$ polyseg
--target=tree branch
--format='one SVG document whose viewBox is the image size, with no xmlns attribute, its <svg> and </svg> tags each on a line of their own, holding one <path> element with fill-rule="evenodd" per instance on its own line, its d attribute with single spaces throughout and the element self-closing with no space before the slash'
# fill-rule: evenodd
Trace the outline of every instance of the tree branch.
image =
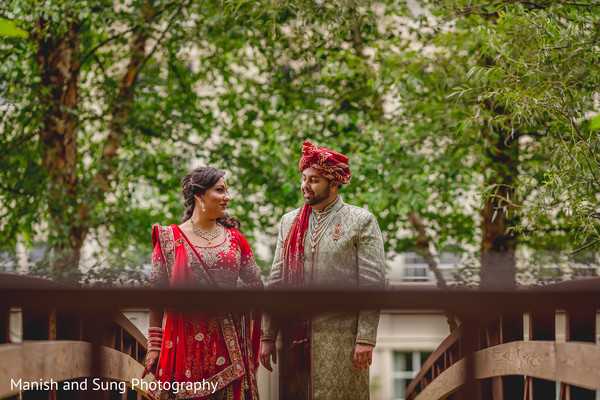
<svg viewBox="0 0 600 400">
<path fill-rule="evenodd" d="M 82 57 L 79 67 L 80 68 L 86 62 L 88 58 L 94 54 L 99 48 L 114 40 L 135 30 L 138 29 L 139 25 L 138 25 L 118 34 L 116 34 L 104 40 L 94 47 Z"/>
<path fill-rule="evenodd" d="M 84 64 L 87 59 L 96 52 L 99 48 L 120 37 L 136 30 L 140 28 L 142 24 L 139 24 L 123 32 L 114 35 L 104 40 L 94 47 L 81 58 L 80 67 Z M 171 2 L 163 9 L 158 11 L 151 16 L 148 20 L 150 21 L 165 12 L 171 7 L 177 3 L 175 2 Z"/>
<path fill-rule="evenodd" d="M 588 3 L 569 2 L 562 2 L 563 5 L 581 6 L 585 7 L 592 6 L 600 6 L 600 2 Z"/>
<path fill-rule="evenodd" d="M 131 107 L 132 94 L 140 72 L 161 43 L 167 32 L 172 26 L 173 21 L 178 17 L 182 8 L 189 4 L 189 1 L 181 3 L 171 17 L 169 22 L 151 51 L 146 55 L 145 46 L 151 34 L 140 25 L 137 29 L 131 47 L 131 58 L 121 82 L 121 86 L 111 113 L 111 121 L 109 130 L 94 179 L 97 184 L 93 189 L 102 192 L 107 192 L 109 188 L 109 177 L 116 171 L 112 164 L 118 154 L 124 133 L 124 126 L 128 119 Z M 160 13 L 152 12 L 147 6 L 143 8 L 144 19 L 148 24 Z M 87 210 L 83 209 L 79 211 L 86 214 Z M 170 7 L 176 3 L 171 3 L 166 7 Z"/>
<path fill-rule="evenodd" d="M 134 79 L 136 79 L 138 74 L 143 68 L 149 59 L 152 57 L 163 40 L 166 34 L 170 29 L 172 25 L 179 13 L 185 6 L 189 5 L 189 0 L 188 2 L 184 2 L 180 4 L 180 5 L 177 9 L 173 14 L 166 27 L 161 33 L 155 44 L 151 50 L 147 55 L 142 61 Z"/>
<path fill-rule="evenodd" d="M 596 239 L 590 243 L 579 248 L 575 250 L 570 253 L 571 255 L 577 253 L 590 247 L 600 242 L 600 239 Z"/>
<path fill-rule="evenodd" d="M 6 149 L 5 148 L 6 153 L 2 155 L 0 155 L 0 159 L 4 158 L 7 155 L 11 153 L 18 147 L 32 138 L 39 134 L 39 132 L 34 131 L 26 135 L 25 135 L 15 139 L 13 142 L 9 143 Z M 32 119 L 32 117 L 29 117 L 27 122 L 24 125 L 26 126 Z"/>
<path fill-rule="evenodd" d="M 532 1 L 518 0 L 505 0 L 503 1 L 491 1 L 487 3 L 483 4 L 469 6 L 455 9 L 446 7 L 446 9 L 454 12 L 458 15 L 465 15 L 473 13 L 476 13 L 480 15 L 490 15 L 497 14 L 497 12 L 476 12 L 476 10 L 480 10 L 485 8 L 489 6 L 497 5 L 499 6 L 513 4 L 520 4 L 529 5 L 537 9 L 544 9 L 550 6 L 537 3 Z"/>
<path fill-rule="evenodd" d="M 587 151 L 595 162 L 597 166 L 600 166 L 600 163 L 591 149 L 589 144 L 585 139 L 582 134 L 579 128 L 571 116 L 567 111 L 563 111 L 563 115 L 568 119 L 575 133 L 579 139 L 586 147 Z M 584 158 L 592 176 L 598 187 L 600 190 L 600 181 L 594 172 L 594 169 L 591 164 L 589 160 L 588 155 L 583 151 L 579 151 Z"/>
<path fill-rule="evenodd" d="M 28 196 L 32 197 L 34 195 L 31 193 L 29 193 L 21 189 L 15 189 L 4 185 L 0 185 L 0 190 L 22 196 Z"/>
<path fill-rule="evenodd" d="M 447 289 L 447 284 L 440 270 L 439 270 L 437 262 L 429 249 L 429 239 L 421 220 L 420 216 L 417 211 L 412 211 L 407 214 L 408 218 L 416 232 L 416 236 L 415 238 L 417 247 L 425 259 L 430 269 L 436 277 L 437 285 L 440 289 Z M 446 315 L 449 328 L 451 332 L 456 329 L 457 326 L 456 317 L 447 311 Z"/>
<path fill-rule="evenodd" d="M 519 134 L 521 136 L 528 136 L 538 138 L 546 137 L 548 136 L 548 132 L 544 130 L 540 131 L 523 131 L 521 130 Z"/>
<path fill-rule="evenodd" d="M 564 45 L 549 47 L 541 47 L 540 50 L 546 50 L 544 51 L 550 50 L 554 50 L 565 49 L 573 47 L 573 44 L 578 44 L 579 46 L 577 47 L 580 47 L 584 45 L 589 45 L 593 46 L 597 44 L 599 38 L 595 38 L 597 39 L 582 42 L 580 43 L 569 43 Z"/>
</svg>

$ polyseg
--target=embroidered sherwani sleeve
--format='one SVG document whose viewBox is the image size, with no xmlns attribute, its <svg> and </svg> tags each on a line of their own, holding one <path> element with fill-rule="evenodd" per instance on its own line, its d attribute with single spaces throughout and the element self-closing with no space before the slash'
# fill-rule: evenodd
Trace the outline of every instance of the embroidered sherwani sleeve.
<svg viewBox="0 0 600 400">
<path fill-rule="evenodd" d="M 359 289 L 381 289 L 385 288 L 385 257 L 382 236 L 376 219 L 373 215 L 369 213 L 366 218 L 357 238 L 357 253 Z M 369 311 L 361 311 L 359 315 L 358 330 L 356 343 L 375 345 L 380 312 L 379 310 Z"/>
<path fill-rule="evenodd" d="M 274 257 L 268 284 L 268 288 L 273 289 L 273 288 L 278 289 L 282 287 L 283 265 L 283 246 L 284 242 L 282 228 L 283 230 L 283 218 L 279 228 L 279 233 Z M 267 313 L 263 313 L 262 330 L 262 340 L 276 340 L 278 329 L 273 318 Z"/>
</svg>

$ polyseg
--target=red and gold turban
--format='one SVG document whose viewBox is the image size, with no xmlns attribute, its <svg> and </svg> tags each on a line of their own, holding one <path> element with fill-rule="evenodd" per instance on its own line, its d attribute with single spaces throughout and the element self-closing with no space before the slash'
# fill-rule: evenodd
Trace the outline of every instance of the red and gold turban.
<svg viewBox="0 0 600 400">
<path fill-rule="evenodd" d="M 326 148 L 314 146 L 306 140 L 303 144 L 302 155 L 299 165 L 300 172 L 307 168 L 311 167 L 318 173 L 326 178 L 331 179 L 332 183 L 343 184 L 348 184 L 350 181 L 350 170 L 348 164 L 348 157 Z"/>
</svg>

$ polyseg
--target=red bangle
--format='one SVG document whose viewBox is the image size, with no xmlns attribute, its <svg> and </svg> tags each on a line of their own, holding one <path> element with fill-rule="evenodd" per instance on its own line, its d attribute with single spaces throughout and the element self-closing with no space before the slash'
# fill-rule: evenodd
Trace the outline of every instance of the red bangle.
<svg viewBox="0 0 600 400">
<path fill-rule="evenodd" d="M 163 329 L 159 327 L 150 327 L 148 330 L 148 336 L 147 345 L 148 351 L 155 350 L 160 351 L 162 346 Z"/>
</svg>

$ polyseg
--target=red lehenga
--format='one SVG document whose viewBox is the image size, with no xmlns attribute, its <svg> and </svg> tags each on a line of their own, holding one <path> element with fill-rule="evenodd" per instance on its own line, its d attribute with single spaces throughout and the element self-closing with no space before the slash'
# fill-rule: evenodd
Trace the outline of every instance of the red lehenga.
<svg viewBox="0 0 600 400">
<path fill-rule="evenodd" d="M 157 382 L 179 383 L 180 387 L 176 394 L 173 390 L 160 390 L 167 385 L 157 385 L 157 389 L 147 392 L 152 399 L 217 399 L 250 400 L 259 399 L 256 379 L 257 357 L 260 327 L 256 324 L 252 324 L 247 316 L 232 314 L 213 315 L 165 310 L 163 325 L 163 341 L 155 378 Z M 248 286 L 262 288 L 263 283 L 251 249 L 244 236 L 238 230 L 226 228 L 224 243 L 213 247 L 194 247 L 176 225 L 166 226 L 155 226 L 152 235 L 154 249 L 152 270 L 150 280 L 153 287 L 180 287 L 192 284 L 204 287 L 236 287 L 238 277 Z M 195 391 L 184 389 L 191 386 L 191 382 L 212 382 Z"/>
</svg>

